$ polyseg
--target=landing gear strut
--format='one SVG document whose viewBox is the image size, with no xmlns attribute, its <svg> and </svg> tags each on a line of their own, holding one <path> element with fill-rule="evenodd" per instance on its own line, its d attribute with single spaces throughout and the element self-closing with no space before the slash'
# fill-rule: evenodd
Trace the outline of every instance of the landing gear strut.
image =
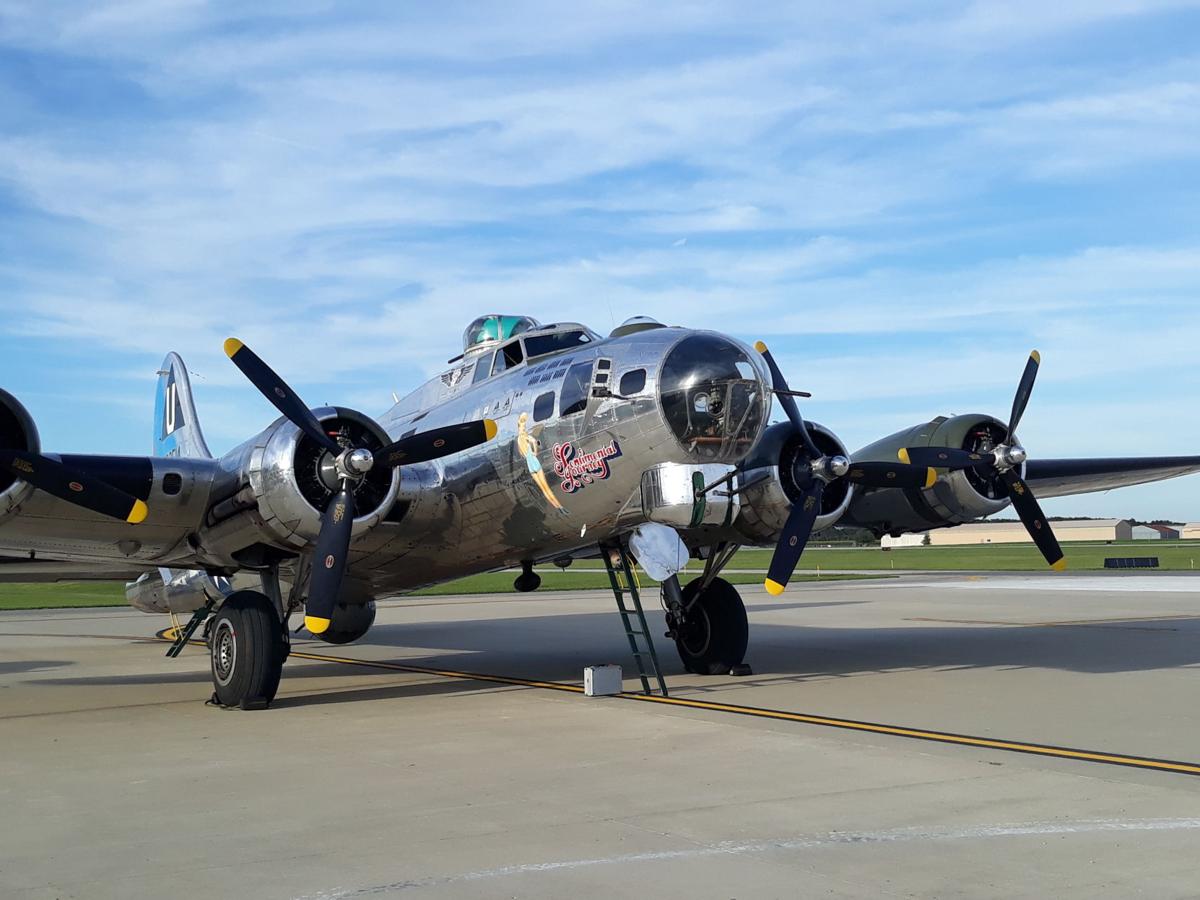
<svg viewBox="0 0 1200 900">
<path fill-rule="evenodd" d="M 209 624 L 208 639 L 214 688 L 213 700 L 217 705 L 247 709 L 265 709 L 273 700 L 277 691 L 288 650 L 286 631 L 275 604 L 264 593 L 243 589 L 232 594 L 223 603 Z"/>
</svg>

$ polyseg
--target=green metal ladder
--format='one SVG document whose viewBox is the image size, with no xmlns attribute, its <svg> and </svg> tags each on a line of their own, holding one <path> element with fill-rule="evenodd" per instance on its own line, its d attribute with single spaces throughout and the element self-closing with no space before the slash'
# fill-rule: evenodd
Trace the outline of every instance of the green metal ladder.
<svg viewBox="0 0 1200 900">
<path fill-rule="evenodd" d="M 637 581 L 627 552 L 622 544 L 602 544 L 600 548 L 632 655 L 637 665 L 644 695 L 654 694 L 650 679 L 654 679 L 662 696 L 668 696 L 668 690 L 660 669 L 652 635 L 649 630 L 640 598 Z"/>
</svg>

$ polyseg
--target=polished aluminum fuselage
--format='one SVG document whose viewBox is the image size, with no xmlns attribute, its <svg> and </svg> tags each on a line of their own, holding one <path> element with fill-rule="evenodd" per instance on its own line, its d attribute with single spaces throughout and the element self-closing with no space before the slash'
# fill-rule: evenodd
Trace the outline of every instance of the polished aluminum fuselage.
<svg viewBox="0 0 1200 900">
<path fill-rule="evenodd" d="M 681 339 L 696 332 L 674 328 L 661 328 L 589 344 L 557 356 L 535 360 L 474 385 L 469 384 L 470 357 L 462 365 L 469 370 L 459 382 L 439 376 L 378 419 L 390 436 L 486 417 L 498 422 L 497 438 L 479 447 L 435 462 L 401 468 L 398 502 L 405 512 L 398 522 L 385 521 L 353 545 L 351 560 L 353 576 L 367 581 L 378 595 L 401 591 L 465 575 L 588 551 L 605 538 L 648 520 L 643 507 L 642 474 L 661 464 L 698 467 L 698 461 L 682 446 L 665 422 L 657 395 L 661 361 Z M 542 376 L 530 372 L 559 359 L 558 369 L 589 361 L 611 360 L 608 384 L 615 393 L 625 373 L 642 368 L 646 374 L 644 387 L 628 399 L 591 389 L 584 411 L 563 417 L 559 408 L 543 422 L 534 422 L 535 400 L 547 393 L 560 394 L 562 378 L 531 384 Z M 536 463 L 564 510 L 559 512 L 549 504 L 531 473 L 531 461 L 521 452 L 518 431 L 522 414 L 537 443 Z M 573 476 L 563 450 L 569 447 L 575 458 L 617 451 L 603 460 L 604 466 Z"/>
</svg>

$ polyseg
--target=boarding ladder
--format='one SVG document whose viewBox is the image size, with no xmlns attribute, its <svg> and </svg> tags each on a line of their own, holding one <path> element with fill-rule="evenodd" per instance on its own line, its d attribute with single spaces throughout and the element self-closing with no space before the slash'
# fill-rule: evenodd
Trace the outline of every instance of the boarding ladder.
<svg viewBox="0 0 1200 900">
<path fill-rule="evenodd" d="M 649 630 L 640 598 L 637 579 L 627 551 L 621 543 L 600 545 L 601 552 L 632 654 L 637 666 L 644 694 L 651 696 L 654 692 L 650 680 L 652 676 L 662 696 L 668 696 L 668 691 L 659 666 L 652 635 Z"/>
</svg>

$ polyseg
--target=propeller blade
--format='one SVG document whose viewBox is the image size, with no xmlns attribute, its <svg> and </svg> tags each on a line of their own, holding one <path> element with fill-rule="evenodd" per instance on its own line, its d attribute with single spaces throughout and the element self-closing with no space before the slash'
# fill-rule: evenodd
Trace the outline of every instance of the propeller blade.
<svg viewBox="0 0 1200 900">
<path fill-rule="evenodd" d="M 900 461 L 909 465 L 960 470 L 974 468 L 986 468 L 994 464 L 994 457 L 989 454 L 981 454 L 958 449 L 943 447 L 902 448 L 897 454 Z"/>
<path fill-rule="evenodd" d="M 882 462 L 868 462 L 853 463 L 846 477 L 851 482 L 871 487 L 926 488 L 932 487 L 937 480 L 937 472 L 931 467 L 916 465 L 905 465 Z"/>
<path fill-rule="evenodd" d="M 37 488 L 68 502 L 107 516 L 134 524 L 142 522 L 149 512 L 146 503 L 94 476 L 44 456 L 19 450 L 0 450 L 0 466 Z"/>
<path fill-rule="evenodd" d="M 224 350 L 231 360 L 255 386 L 265 398 L 306 435 L 331 453 L 338 455 L 342 449 L 323 429 L 309 408 L 271 368 L 256 354 L 236 338 L 229 338 L 224 343 Z"/>
<path fill-rule="evenodd" d="M 311 633 L 322 634 L 330 627 L 333 611 L 337 601 L 346 564 L 355 512 L 354 495 L 344 480 L 342 489 L 333 496 L 324 514 L 314 551 L 304 623 Z"/>
<path fill-rule="evenodd" d="M 1008 494 L 1019 517 L 1049 565 L 1058 572 L 1064 570 L 1067 564 L 1060 546 L 1035 497 L 1016 469 L 1009 469 L 1001 473 L 1008 490 Z"/>
<path fill-rule="evenodd" d="M 471 448 L 492 439 L 497 434 L 497 425 L 493 420 L 483 419 L 434 429 L 405 437 L 374 453 L 375 458 L 388 466 L 417 463 L 442 457 Z"/>
<path fill-rule="evenodd" d="M 1039 351 L 1033 350 L 1030 355 L 1015 396 L 1008 426 L 1008 442 L 1015 442 L 1015 432 L 1028 404 L 1040 365 L 1041 358 Z"/>
<path fill-rule="evenodd" d="M 815 477 L 803 496 L 794 503 L 776 546 L 764 585 L 769 594 L 777 596 L 783 592 L 798 563 L 812 531 L 815 520 L 819 514 L 825 482 Z"/>
<path fill-rule="evenodd" d="M 787 382 L 769 350 L 764 342 L 760 341 L 755 344 L 755 348 L 764 358 L 771 372 L 774 392 L 789 419 L 796 429 L 813 459 L 818 459 L 824 455 L 816 446 L 804 422 L 794 398 L 794 392 L 790 391 Z"/>
</svg>

